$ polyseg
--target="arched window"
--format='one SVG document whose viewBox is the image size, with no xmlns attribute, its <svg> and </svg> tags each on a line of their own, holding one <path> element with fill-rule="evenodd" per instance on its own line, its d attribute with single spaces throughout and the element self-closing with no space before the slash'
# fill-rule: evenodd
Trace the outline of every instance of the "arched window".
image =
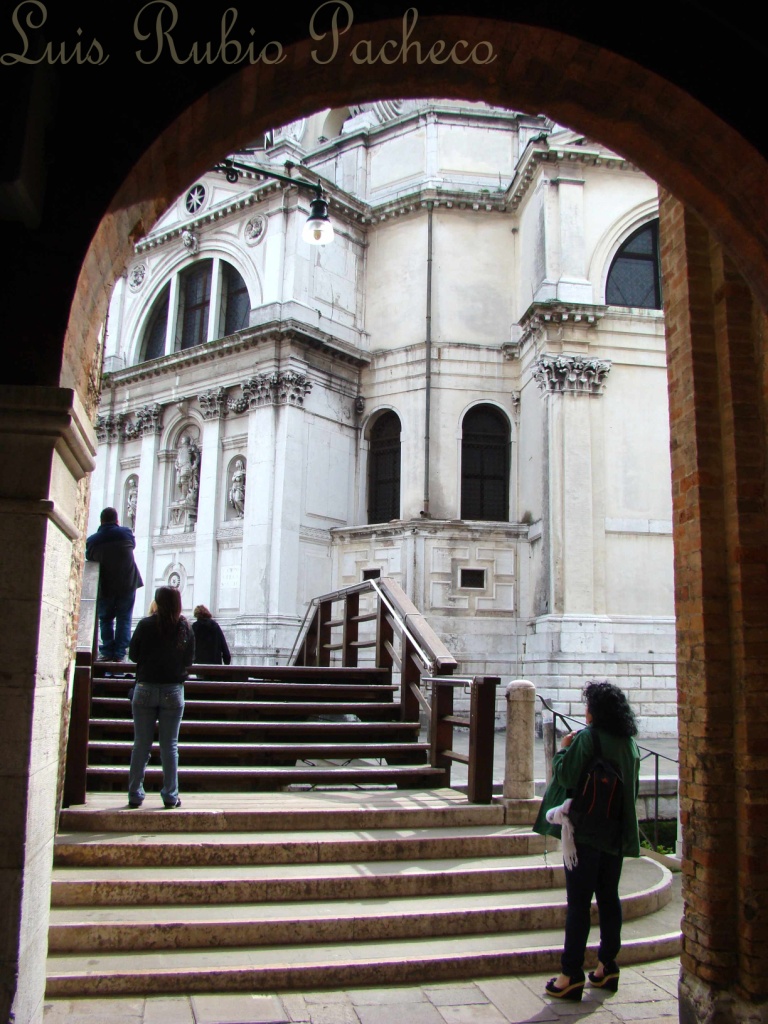
<svg viewBox="0 0 768 1024">
<path fill-rule="evenodd" d="M 165 354 L 170 285 L 166 285 L 152 307 L 145 331 L 140 362 L 161 357 Z"/>
<path fill-rule="evenodd" d="M 473 408 L 464 416 L 462 438 L 461 502 L 461 518 L 466 519 L 503 522 L 509 519 L 509 468 L 510 430 L 508 420 L 498 409 L 488 405 L 481 405 Z"/>
<path fill-rule="evenodd" d="M 613 305 L 657 309 L 661 309 L 662 303 L 658 233 L 658 220 L 654 220 L 634 232 L 622 245 L 616 255 L 609 271 L 606 283 L 606 304 Z"/>
<path fill-rule="evenodd" d="M 385 412 L 376 421 L 370 433 L 368 467 L 368 523 L 381 523 L 400 518 L 400 440 L 401 426 L 399 418 L 394 412 Z"/>
<path fill-rule="evenodd" d="M 163 289 L 153 305 L 146 324 L 139 362 L 161 357 L 170 351 L 181 351 L 235 333 L 248 327 L 251 303 L 247 286 L 241 274 L 231 265 L 223 260 L 202 259 L 183 269 L 178 275 L 177 288 L 172 290 L 170 281 Z M 217 294 L 220 298 L 212 309 L 212 296 Z M 217 273 L 220 277 L 218 290 L 215 286 Z M 177 296 L 172 303 L 171 294 Z"/>
</svg>

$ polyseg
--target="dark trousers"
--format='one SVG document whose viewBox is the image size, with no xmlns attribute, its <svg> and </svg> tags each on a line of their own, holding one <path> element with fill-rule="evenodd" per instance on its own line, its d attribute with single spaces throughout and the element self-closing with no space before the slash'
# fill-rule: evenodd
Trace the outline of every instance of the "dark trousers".
<svg viewBox="0 0 768 1024">
<path fill-rule="evenodd" d="M 125 655 L 131 638 L 131 623 L 136 591 L 131 591 L 127 594 L 116 597 L 99 597 L 97 601 L 97 615 L 100 626 L 100 639 L 99 656 L 102 661 L 121 661 Z"/>
<path fill-rule="evenodd" d="M 603 852 L 582 843 L 577 843 L 577 865 L 571 870 L 566 869 L 567 910 L 564 947 L 561 960 L 562 972 L 571 977 L 581 975 L 590 928 L 590 909 L 593 894 L 596 898 L 599 916 L 600 940 L 598 959 L 605 964 L 614 960 L 620 951 L 621 939 L 622 912 L 618 891 L 623 862 L 623 856 Z"/>
</svg>

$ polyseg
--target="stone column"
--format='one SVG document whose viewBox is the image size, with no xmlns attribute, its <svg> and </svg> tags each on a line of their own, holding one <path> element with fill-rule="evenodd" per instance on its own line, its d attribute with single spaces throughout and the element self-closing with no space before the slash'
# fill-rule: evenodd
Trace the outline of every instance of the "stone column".
<svg viewBox="0 0 768 1024">
<path fill-rule="evenodd" d="M 0 832 L 0 904 L 3 908 L 2 945 L 0 949 L 0 1020 L 22 1024 L 42 1020 L 53 845 L 57 817 L 60 761 L 75 649 L 74 627 L 81 579 L 87 503 L 87 474 L 93 470 L 96 445 L 94 432 L 75 392 L 65 388 L 0 385 L 0 534 L 3 544 L 4 569 L 1 583 L 4 618 L 0 655 L 2 666 L 2 734 L 0 738 L 0 773 L 5 797 Z"/>
<path fill-rule="evenodd" d="M 670 416 L 675 428 L 672 458 L 680 757 L 680 812 L 683 835 L 682 869 L 685 909 L 679 1007 L 682 1022 L 767 1021 L 768 1017 L 768 880 L 765 870 L 768 781 L 765 642 L 768 635 L 768 515 L 766 500 L 766 319 L 740 275 L 697 217 L 667 194 L 660 205 L 663 278 L 677 283 L 666 306 Z"/>
<path fill-rule="evenodd" d="M 200 603 L 213 608 L 216 603 L 217 536 L 216 532 L 222 509 L 218 485 L 221 479 L 222 450 L 220 441 L 222 418 L 214 409 L 204 421 L 202 429 L 198 509 L 195 530 L 195 568 L 193 605 Z"/>
<path fill-rule="evenodd" d="M 134 609 L 134 618 L 146 615 L 153 597 L 154 557 L 152 546 L 152 537 L 155 529 L 162 524 L 154 518 L 159 514 L 162 518 L 167 512 L 162 498 L 163 476 L 158 456 L 162 426 L 162 413 L 156 406 L 156 416 L 147 418 L 141 439 L 140 463 L 138 472 L 139 482 L 135 531 L 136 547 L 134 556 L 144 583 L 144 588 L 138 592 Z M 159 502 L 157 496 L 159 490 L 161 497 Z"/>
<path fill-rule="evenodd" d="M 518 679 L 509 683 L 506 689 L 507 711 L 505 772 L 503 790 L 503 802 L 505 809 L 505 821 L 509 824 L 528 824 L 534 821 L 541 802 L 535 795 L 534 751 L 536 690 L 534 684 L 526 680 Z"/>
</svg>

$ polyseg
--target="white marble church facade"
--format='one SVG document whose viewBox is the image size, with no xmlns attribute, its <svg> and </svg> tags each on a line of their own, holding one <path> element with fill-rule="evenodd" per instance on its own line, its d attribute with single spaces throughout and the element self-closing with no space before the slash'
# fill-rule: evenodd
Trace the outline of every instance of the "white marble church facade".
<svg viewBox="0 0 768 1024">
<path fill-rule="evenodd" d="M 185 610 L 204 602 L 222 623 L 237 661 L 285 660 L 310 597 L 379 573 L 395 576 L 460 662 L 462 671 L 533 679 L 540 691 L 576 707 L 585 676 L 614 677 L 627 688 L 648 735 L 676 732 L 670 475 L 664 327 L 659 284 L 656 185 L 619 156 L 540 117 L 450 101 L 412 101 L 327 111 L 278 131 L 237 160 L 323 183 L 336 236 L 329 246 L 310 246 L 300 239 L 312 193 L 252 173 L 232 182 L 215 170 L 190 187 L 136 246 L 135 260 L 114 291 L 104 338 L 104 387 L 97 428 L 100 446 L 91 499 L 92 528 L 103 505 L 115 505 L 137 536 L 137 558 L 146 584 L 135 611 L 143 615 L 157 584 L 179 585 Z"/>
</svg>

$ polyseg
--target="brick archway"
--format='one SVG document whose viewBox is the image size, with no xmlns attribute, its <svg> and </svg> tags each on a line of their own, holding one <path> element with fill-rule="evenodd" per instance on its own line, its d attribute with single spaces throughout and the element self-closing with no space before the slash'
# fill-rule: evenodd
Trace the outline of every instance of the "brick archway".
<svg viewBox="0 0 768 1024">
<path fill-rule="evenodd" d="M 661 206 L 668 316 L 681 726 L 683 816 L 686 829 L 685 892 L 687 903 L 681 1013 L 685 1019 L 708 1020 L 723 1006 L 736 1019 L 741 1003 L 763 1005 L 768 996 L 768 923 L 765 919 L 768 886 L 758 870 L 768 778 L 758 754 L 768 737 L 768 724 L 759 709 L 765 685 L 766 590 L 766 503 L 765 314 L 768 309 L 768 163 L 745 140 L 694 99 L 647 70 L 605 50 L 551 30 L 494 21 L 451 17 L 420 20 L 419 39 L 492 40 L 499 57 L 493 64 L 355 64 L 349 60 L 320 64 L 311 57 L 318 44 L 307 40 L 290 47 L 283 65 L 245 69 L 189 108 L 153 145 L 123 184 L 95 234 L 80 275 L 67 329 L 61 383 L 95 402 L 97 330 L 105 315 L 109 290 L 131 256 L 132 245 L 191 180 L 259 131 L 324 107 L 387 97 L 440 96 L 479 100 L 548 115 L 607 144 L 642 168 L 668 191 Z M 354 28 L 342 41 L 346 53 L 360 40 L 370 40 L 374 55 L 386 40 L 402 38 L 402 22 L 391 20 Z"/>
</svg>

